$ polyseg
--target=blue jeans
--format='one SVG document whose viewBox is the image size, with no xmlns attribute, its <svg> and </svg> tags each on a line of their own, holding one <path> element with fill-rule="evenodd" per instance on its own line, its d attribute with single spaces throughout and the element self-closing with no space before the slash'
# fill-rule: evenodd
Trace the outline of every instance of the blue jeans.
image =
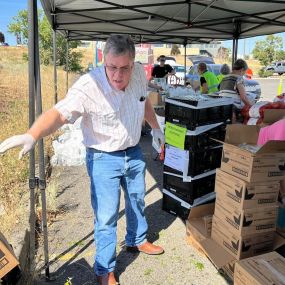
<svg viewBox="0 0 285 285">
<path fill-rule="evenodd" d="M 146 240 L 146 235 L 148 227 L 144 212 L 145 202 L 144 204 L 145 190 L 145 164 L 140 147 L 138 145 L 122 151 L 109 152 L 104 152 L 88 148 L 86 155 L 87 169 L 91 182 L 91 201 L 95 216 L 95 228 L 94 235 L 96 248 L 95 267 L 95 272 L 98 276 L 114 271 L 116 260 L 117 228 L 117 222 L 119 210 L 120 198 L 120 185 L 124 191 L 125 204 L 126 226 L 127 224 L 125 241 L 127 246 L 133 246 L 143 244 Z"/>
</svg>

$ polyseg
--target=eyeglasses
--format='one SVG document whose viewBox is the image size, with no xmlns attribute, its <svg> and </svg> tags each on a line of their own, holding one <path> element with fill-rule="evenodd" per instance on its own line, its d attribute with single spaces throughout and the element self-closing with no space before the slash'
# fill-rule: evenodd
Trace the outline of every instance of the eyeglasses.
<svg viewBox="0 0 285 285">
<path fill-rule="evenodd" d="M 132 68 L 132 66 L 118 67 L 110 65 L 105 65 L 105 66 L 109 72 L 113 73 L 120 72 L 124 74 L 126 74 L 130 73 L 130 72 Z"/>
<path fill-rule="evenodd" d="M 167 60 L 163 59 L 160 59 L 160 61 L 165 62 Z"/>
</svg>

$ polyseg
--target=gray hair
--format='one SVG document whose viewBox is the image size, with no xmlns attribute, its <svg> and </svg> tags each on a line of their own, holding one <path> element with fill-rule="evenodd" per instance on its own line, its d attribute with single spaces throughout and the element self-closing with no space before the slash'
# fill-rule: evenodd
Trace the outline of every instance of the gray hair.
<svg viewBox="0 0 285 285">
<path fill-rule="evenodd" d="M 248 66 L 245 60 L 241 59 L 238 59 L 234 62 L 233 67 L 232 69 L 235 70 L 242 70 L 240 69 L 247 70 L 248 68 Z"/>
<path fill-rule="evenodd" d="M 119 35 L 114 34 L 109 37 L 106 43 L 104 50 L 104 58 L 108 53 L 112 53 L 114 55 L 123 55 L 128 53 L 130 57 L 130 58 L 135 59 L 135 46 L 133 41 L 129 35 Z"/>
<path fill-rule="evenodd" d="M 230 72 L 230 68 L 228 64 L 223 64 L 220 69 L 220 73 L 224 75 L 228 75 Z"/>
</svg>

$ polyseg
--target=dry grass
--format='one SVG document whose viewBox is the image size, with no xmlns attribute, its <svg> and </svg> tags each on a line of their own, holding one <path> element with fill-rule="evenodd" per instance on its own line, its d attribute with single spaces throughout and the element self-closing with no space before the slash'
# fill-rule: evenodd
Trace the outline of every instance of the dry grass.
<svg viewBox="0 0 285 285">
<path fill-rule="evenodd" d="M 17 134 L 25 132 L 28 127 L 28 63 L 23 60 L 23 54 L 27 53 L 27 49 L 22 47 L 0 47 L 0 123 L 0 142 L 8 137 Z M 28 156 L 19 161 L 18 156 L 19 149 L 14 149 L 0 157 L 0 206 L 1 210 L 0 217 L 0 232 L 7 233 L 13 227 L 21 214 L 21 199 L 23 192 L 29 191 L 27 183 L 28 173 Z M 41 67 L 42 96 L 43 110 L 44 111 L 51 107 L 54 103 L 53 67 Z M 62 70 L 58 70 L 58 89 L 59 99 L 64 97 L 66 85 L 65 82 L 65 74 Z M 50 151 L 51 140 L 47 139 L 45 144 L 46 152 Z M 71 83 L 76 75 L 70 75 L 70 81 Z"/>
</svg>

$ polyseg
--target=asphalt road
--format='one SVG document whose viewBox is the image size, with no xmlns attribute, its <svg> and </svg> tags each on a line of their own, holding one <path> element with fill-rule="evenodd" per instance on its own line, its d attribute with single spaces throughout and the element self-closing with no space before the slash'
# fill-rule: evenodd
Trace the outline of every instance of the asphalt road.
<svg viewBox="0 0 285 285">
<path fill-rule="evenodd" d="M 256 80 L 260 83 L 261 87 L 261 98 L 260 100 L 264 101 L 268 100 L 269 101 L 273 101 L 274 97 L 277 95 L 278 87 L 280 80 L 280 76 L 277 76 L 273 78 L 253 78 Z M 283 92 L 285 92 L 285 76 L 283 79 Z"/>
</svg>

